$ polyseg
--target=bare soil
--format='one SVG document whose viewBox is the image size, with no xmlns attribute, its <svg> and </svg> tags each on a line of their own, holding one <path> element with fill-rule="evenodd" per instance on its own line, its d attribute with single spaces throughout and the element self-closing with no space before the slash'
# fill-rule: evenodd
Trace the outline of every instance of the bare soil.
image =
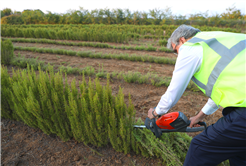
<svg viewBox="0 0 246 166">
<path fill-rule="evenodd" d="M 118 153 L 109 145 L 105 147 L 99 148 L 89 145 L 87 146 L 82 143 L 77 143 L 74 139 L 67 142 L 62 142 L 61 139 L 54 135 L 49 136 L 45 134 L 39 129 L 34 129 L 29 127 L 23 123 L 5 119 L 2 119 L 1 126 L 1 159 L 2 165 L 64 165 L 68 166 L 91 165 L 155 165 L 161 165 L 160 159 L 154 158 L 145 158 L 132 152 L 128 154 Z M 71 66 L 82 68 L 88 66 L 92 66 L 98 69 L 99 65 L 103 63 L 104 69 L 109 72 L 116 71 L 138 71 L 145 74 L 150 71 L 151 72 L 156 73 L 163 77 L 166 76 L 171 77 L 174 69 L 174 65 L 155 64 L 145 63 L 114 60 L 96 59 L 73 57 L 64 55 L 46 54 L 36 53 L 24 51 L 15 51 L 16 55 L 18 52 L 28 58 L 33 57 L 37 57 L 41 60 L 44 60 L 46 63 L 51 62 L 58 65 L 65 62 Z M 147 116 L 148 109 L 156 106 L 167 89 L 165 86 L 157 87 L 147 84 L 142 84 L 128 83 L 113 79 L 110 82 L 113 95 L 116 95 L 120 86 L 123 90 L 126 102 L 130 93 L 132 97 L 132 101 L 136 110 L 136 118 L 140 117 L 143 121 Z M 178 103 L 168 112 L 181 111 L 188 117 L 196 115 L 206 103 L 208 98 L 204 96 L 201 92 L 193 92 L 189 90 L 186 90 Z M 21 46 L 69 49 L 79 51 L 85 47 L 68 47 L 54 45 L 44 44 L 14 43 L 15 46 Z M 209 125 L 214 124 L 221 116 L 222 107 L 220 109 L 210 116 L 206 117 L 205 122 Z M 81 75 L 74 75 L 72 74 L 67 76 L 69 84 L 74 79 L 77 81 L 77 87 L 82 79 Z M 107 53 L 107 51 L 116 51 L 112 49 L 101 49 L 87 47 L 86 50 L 93 49 Z M 200 133 L 198 132 L 194 133 L 186 133 L 193 137 Z M 102 85 L 106 85 L 106 79 L 100 79 Z M 11 66 L 8 66 L 9 73 L 12 75 Z M 90 77 L 86 77 L 87 82 Z M 166 55 L 164 52 L 161 56 Z"/>
<path fill-rule="evenodd" d="M 88 66 L 92 66 L 94 68 L 98 71 L 100 69 L 101 71 L 103 66 L 104 71 L 106 71 L 110 73 L 115 71 L 119 72 L 123 72 L 125 73 L 129 71 L 135 72 L 139 72 L 142 74 L 152 73 L 153 74 L 157 74 L 163 77 L 165 76 L 170 77 L 172 76 L 172 73 L 174 69 L 174 65 L 150 63 L 136 62 L 122 60 L 108 59 L 103 59 L 83 58 L 75 56 L 62 55 L 45 53 L 41 53 L 26 51 L 19 51 L 17 50 L 13 52 L 17 55 L 20 53 L 20 55 L 24 56 L 27 58 L 37 58 L 47 63 L 52 63 L 56 65 L 71 66 L 71 67 L 84 68 Z"/>
<path fill-rule="evenodd" d="M 29 47 L 45 48 L 58 49 L 63 49 L 77 51 L 91 51 L 95 53 L 97 53 L 101 52 L 105 54 L 126 54 L 133 55 L 131 54 L 138 55 L 148 55 L 152 56 L 161 57 L 175 58 L 177 57 L 176 55 L 172 53 L 168 53 L 156 51 L 147 51 L 129 50 L 116 49 L 108 48 L 99 48 L 89 47 L 73 46 L 59 45 L 53 44 L 49 44 L 31 43 L 23 43 L 13 42 L 14 46 Z"/>
</svg>

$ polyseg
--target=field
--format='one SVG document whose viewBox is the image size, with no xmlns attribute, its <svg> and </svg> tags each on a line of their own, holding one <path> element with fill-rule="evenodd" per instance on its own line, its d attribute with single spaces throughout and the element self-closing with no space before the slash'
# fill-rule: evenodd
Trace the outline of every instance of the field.
<svg viewBox="0 0 246 166">
<path fill-rule="evenodd" d="M 161 35 L 149 32 L 143 32 L 141 30 L 133 32 L 136 34 L 129 34 L 122 38 L 122 42 L 95 41 L 91 40 L 89 41 L 79 40 L 74 38 L 70 39 L 55 39 L 49 38 L 45 41 L 34 35 L 27 39 L 25 34 L 17 36 L 9 36 L 7 31 L 2 39 L 11 39 L 15 49 L 13 54 L 19 59 L 7 66 L 8 72 L 11 76 L 13 75 L 12 68 L 22 70 L 27 66 L 23 61 L 32 60 L 28 62 L 34 65 L 38 62 L 42 62 L 43 66 L 51 63 L 55 70 L 61 69 L 67 72 L 68 83 L 71 84 L 74 78 L 76 81 L 76 86 L 79 90 L 79 81 L 82 81 L 82 76 L 80 70 L 85 70 L 87 74 L 85 76 L 86 81 L 89 82 L 89 77 L 93 80 L 98 77 L 102 85 L 107 85 L 107 81 L 106 76 L 108 72 L 111 75 L 110 80 L 110 85 L 112 89 L 112 94 L 116 97 L 120 86 L 123 90 L 124 98 L 127 104 L 129 93 L 131 96 L 132 102 L 136 111 L 136 119 L 140 118 L 144 121 L 147 116 L 148 109 L 156 106 L 167 89 L 169 83 L 174 69 L 175 60 L 177 56 L 169 50 L 161 50 L 166 45 L 161 45 L 159 41 L 162 40 Z M 116 152 L 110 144 L 103 147 L 99 147 L 92 145 L 86 145 L 79 143 L 74 139 L 64 142 L 56 135 L 46 135 L 39 129 L 32 128 L 20 122 L 2 118 L 1 127 L 2 136 L 1 145 L 2 151 L 1 160 L 3 165 L 161 165 L 161 159 L 156 157 L 148 158 L 136 154 L 132 151 L 127 154 Z M 206 103 L 208 98 L 191 83 L 179 101 L 169 112 L 181 111 L 188 117 L 196 115 Z M 213 114 L 207 117 L 205 120 L 208 126 L 214 123 L 222 116 L 222 107 Z M 196 136 L 198 133 L 186 133 L 192 137 Z M 152 38 L 143 37 L 144 35 L 153 36 L 157 36 Z M 87 46 L 80 43 L 94 43 Z M 168 38 L 167 34 L 164 38 Z"/>
</svg>

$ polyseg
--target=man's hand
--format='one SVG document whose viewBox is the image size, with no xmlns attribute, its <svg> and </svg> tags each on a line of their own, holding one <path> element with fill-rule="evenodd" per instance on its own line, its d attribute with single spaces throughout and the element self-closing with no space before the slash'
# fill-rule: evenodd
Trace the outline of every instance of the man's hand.
<svg viewBox="0 0 246 166">
<path fill-rule="evenodd" d="M 156 112 L 156 111 L 154 111 L 154 108 L 150 108 L 148 112 L 148 117 L 150 119 L 156 118 L 153 116 L 153 114 L 156 116 L 158 115 Z M 154 113 L 152 114 L 152 112 Z M 154 111 L 154 112 L 153 111 Z"/>
<path fill-rule="evenodd" d="M 190 122 L 191 120 L 189 128 L 190 127 L 193 128 L 191 127 L 196 127 L 201 126 L 196 123 L 204 121 L 202 120 L 208 115 L 204 114 L 201 110 L 197 115 L 190 118 Z"/>
</svg>

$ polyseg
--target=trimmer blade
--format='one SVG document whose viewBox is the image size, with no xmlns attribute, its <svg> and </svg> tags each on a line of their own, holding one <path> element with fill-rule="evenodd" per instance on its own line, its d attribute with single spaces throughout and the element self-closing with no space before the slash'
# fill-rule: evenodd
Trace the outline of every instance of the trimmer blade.
<svg viewBox="0 0 246 166">
<path fill-rule="evenodd" d="M 144 125 L 133 125 L 134 128 L 141 128 L 142 129 L 147 127 Z"/>
</svg>

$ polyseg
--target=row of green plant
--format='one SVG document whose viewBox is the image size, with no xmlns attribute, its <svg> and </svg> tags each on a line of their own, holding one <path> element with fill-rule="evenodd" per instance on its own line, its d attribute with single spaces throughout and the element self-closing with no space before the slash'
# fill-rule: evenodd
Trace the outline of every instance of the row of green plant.
<svg viewBox="0 0 246 166">
<path fill-rule="evenodd" d="M 125 103 L 123 91 L 120 87 L 117 96 L 113 96 L 111 88 L 109 84 L 109 74 L 106 87 L 101 86 L 97 78 L 93 83 L 89 77 L 88 84 L 85 80 L 85 73 L 83 71 L 82 82 L 79 82 L 79 88 L 77 88 L 75 78 L 69 85 L 66 73 L 63 73 L 61 70 L 55 73 L 53 67 L 49 65 L 45 70 L 47 71 L 42 71 L 41 66 L 44 67 L 44 63 L 37 63 L 37 58 L 32 61 L 28 59 L 27 70 L 16 70 L 12 69 L 12 77 L 8 74 L 8 69 L 1 65 L 1 118 L 4 118 L 21 121 L 30 126 L 36 128 L 40 128 L 45 134 L 56 134 L 64 141 L 74 138 L 76 141 L 94 145 L 100 147 L 111 144 L 114 149 L 119 152 L 123 152 L 126 154 L 133 151 L 146 157 L 155 156 L 162 158 L 163 162 L 169 165 L 180 165 L 184 159 L 191 139 L 187 134 L 174 133 L 163 135 L 159 140 L 148 130 L 135 130 L 132 125 L 135 124 L 135 110 L 129 93 L 128 107 Z M 1 44 L 1 49 L 9 50 L 13 54 L 13 49 Z M 38 65 L 39 74 L 35 73 L 35 65 Z M 17 58 L 25 58 L 19 57 L 14 57 L 15 63 Z M 142 124 L 141 119 L 136 124 Z M 28 63 L 36 63 L 31 65 L 31 69 Z M 179 151 L 181 146 L 184 151 Z M 147 147 L 151 145 L 152 149 Z M 23 65 L 23 62 L 18 63 Z"/>
<path fill-rule="evenodd" d="M 147 62 L 153 63 L 164 64 L 170 64 L 174 65 L 176 61 L 176 59 L 163 57 L 158 57 L 147 55 L 138 55 L 120 54 L 104 54 L 100 52 L 101 53 L 95 53 L 91 51 L 76 51 L 61 49 L 42 48 L 30 47 L 23 47 L 17 46 L 13 48 L 16 50 L 25 51 L 29 51 L 43 53 L 48 53 L 57 54 L 74 56 L 83 57 L 93 58 L 108 59 L 126 60 L 130 61 Z"/>
<path fill-rule="evenodd" d="M 160 36 L 154 35 L 144 35 L 143 38 L 146 39 L 155 39 L 153 40 L 160 39 L 167 39 L 171 36 L 166 36 L 158 35 Z M 142 37 L 141 35 L 140 38 Z"/>
<path fill-rule="evenodd" d="M 156 50 L 164 52 L 174 52 L 169 49 L 164 47 L 159 48 L 148 45 L 148 47 L 142 46 L 128 46 L 124 45 L 120 46 L 116 46 L 105 43 L 101 43 L 83 42 L 65 42 L 53 40 L 47 39 L 35 39 L 17 38 L 2 38 L 3 40 L 8 39 L 12 41 L 13 42 L 33 43 L 40 43 L 55 44 L 59 45 L 76 46 L 90 47 L 101 48 L 110 48 L 115 49 L 132 50 L 139 50 L 152 51 L 156 51 Z M 163 40 L 159 40 L 159 45 L 164 46 L 166 46 L 167 42 L 164 38 Z"/>
<path fill-rule="evenodd" d="M 103 67 L 103 63 L 97 70 L 91 66 L 87 66 L 87 67 L 81 69 L 77 67 L 66 66 L 60 65 L 56 66 L 52 65 L 56 70 L 57 71 L 61 71 L 68 74 L 75 74 L 82 75 L 83 73 L 88 76 L 94 76 L 102 78 L 106 78 L 107 75 L 109 75 L 111 79 L 114 79 L 127 82 L 128 83 L 149 84 L 159 87 L 160 86 L 169 86 L 171 79 L 171 77 L 160 77 L 159 75 L 149 72 L 146 74 L 142 74 L 139 72 L 135 72 L 129 71 L 125 73 L 126 72 L 119 72 L 115 71 L 111 73 L 106 72 Z M 16 66 L 23 68 L 26 68 L 28 65 L 32 67 L 36 70 L 37 70 L 39 65 L 43 71 L 47 70 L 49 64 L 47 64 L 43 61 L 39 61 L 38 58 L 26 58 L 19 53 L 18 55 L 13 58 L 10 64 Z M 199 90 L 195 84 L 191 81 L 190 82 L 187 87 L 187 89 L 189 89 L 193 91 L 199 91 Z"/>
<path fill-rule="evenodd" d="M 75 52 L 75 51 L 59 49 L 59 50 L 54 49 L 50 49 L 30 47 L 16 47 L 13 49 L 17 50 L 34 51 L 32 52 L 49 53 L 60 54 L 74 56 L 97 58 L 118 59 L 136 61 L 146 61 L 143 59 L 147 59 L 151 62 L 158 63 L 164 63 L 175 64 L 175 61 L 171 61 L 171 60 L 172 59 L 155 57 L 141 56 L 118 55 L 108 55 L 110 54 L 103 55 L 99 53 L 96 54 L 91 52 Z M 120 73 L 115 72 L 111 73 L 112 77 L 115 78 L 119 79 L 123 79 L 127 82 L 132 83 L 150 83 L 155 86 L 161 86 L 163 85 L 168 86 L 171 78 L 167 77 L 168 78 L 162 78 L 155 74 L 156 75 L 149 73 L 146 75 L 142 75 L 141 73 L 137 72 L 132 72 L 130 71 L 127 73 L 120 72 Z M 83 69 L 68 67 L 61 66 L 60 69 L 65 72 L 77 74 L 81 74 L 83 71 L 88 75 L 95 75 L 99 77 L 106 77 L 106 73 L 104 72 L 103 68 L 96 73 L 95 74 L 95 69 L 91 67 L 87 67 Z M 38 64 L 37 60 L 31 58 L 27 59 L 23 57 L 22 58 L 20 54 L 12 60 L 5 64 L 10 64 L 22 67 L 22 68 L 27 66 L 27 64 L 31 62 L 30 66 L 31 64 L 36 70 L 38 66 L 37 64 Z M 199 89 L 191 82 L 188 87 L 188 88 L 193 89 L 197 91 Z M 44 62 L 41 62 L 42 66 L 42 68 L 46 69 L 48 65 L 44 65 Z M 5 43 L 12 44 L 10 40 L 5 40 L 5 41 L 1 43 Z M 4 58 L 8 56 L 8 55 L 3 54 L 0 58 Z M 8 46 L 8 48 L 12 48 L 10 47 Z"/>
<path fill-rule="evenodd" d="M 75 40 L 86 41 L 105 42 L 124 43 L 128 43 L 128 41 L 132 38 L 135 40 L 139 40 L 139 34 L 127 33 L 115 31 L 108 31 L 104 30 L 104 31 L 86 29 L 78 31 L 70 30 L 72 29 L 66 30 L 58 30 L 58 31 L 50 29 L 42 28 L 1 28 L 1 36 L 6 37 L 15 37 L 36 38 L 54 39 L 67 40 Z"/>
<path fill-rule="evenodd" d="M 131 34 L 148 35 L 153 35 L 162 36 L 164 30 L 168 32 L 174 30 L 177 26 L 152 26 L 143 26 L 123 25 L 102 25 L 104 24 L 96 25 L 72 25 L 74 24 L 68 25 L 58 25 L 60 24 L 54 25 L 28 25 L 4 25 L 3 23 L 2 28 L 7 28 L 7 29 L 11 28 L 16 29 L 45 29 L 57 31 L 64 30 L 62 31 L 71 30 L 75 32 L 82 31 L 94 30 L 92 31 L 114 31 L 127 33 Z"/>
<path fill-rule="evenodd" d="M 164 162 L 165 160 L 167 165 L 183 165 L 180 163 L 184 160 L 189 144 L 191 138 L 187 135 L 182 133 L 172 133 L 163 135 L 160 139 L 156 139 L 152 132 L 148 130 L 134 130 L 133 134 L 137 142 L 137 144 L 132 147 L 134 151 L 138 154 L 140 153 L 144 156 L 146 157 L 155 156 L 161 158 L 162 158 Z M 44 62 L 38 63 L 40 62 L 36 59 L 30 60 L 32 59 L 26 59 L 26 66 L 28 69 L 28 65 L 31 65 L 33 70 L 37 69 L 41 70 L 45 70 L 50 69 L 50 66 L 44 65 Z M 126 152 L 123 146 L 121 144 L 121 148 L 123 148 L 123 150 L 116 144 L 120 143 L 116 141 L 114 145 L 111 143 L 114 148 L 118 151 L 127 153 Z M 87 74 L 88 75 L 93 75 L 90 71 L 95 70 L 93 69 L 89 69 L 91 67 L 86 67 L 90 70 L 86 70 L 82 71 L 83 75 Z M 72 68 L 61 67 L 61 68 L 56 69 L 62 73 L 70 70 Z M 135 124 L 140 125 L 144 124 L 143 123 L 140 118 Z M 80 135 L 79 139 L 75 139 L 78 140 L 78 141 L 85 137 Z M 116 137 L 111 136 L 113 137 L 109 139 L 116 139 Z M 115 122 L 116 126 L 119 123 Z M 97 146 L 98 146 L 102 145 L 98 143 Z M 109 78 L 110 77 L 108 73 L 108 80 Z M 83 142 L 86 143 L 92 143 L 90 142 Z M 77 122 L 72 121 L 76 124 Z M 47 73 L 51 73 L 50 71 Z M 30 109 L 28 112 L 30 113 Z M 22 60 L 24 60 L 23 57 Z M 4 99 L 3 102 L 4 104 Z M 0 105 L 1 107 L 1 102 Z"/>
<path fill-rule="evenodd" d="M 136 25 L 119 25 L 121 24 L 115 25 L 94 24 L 88 25 L 76 24 L 64 25 L 58 24 L 52 25 L 32 24 L 30 25 L 2 25 L 2 34 L 7 33 L 5 34 L 12 35 L 7 32 L 3 32 L 6 30 L 4 29 L 9 29 L 11 28 L 16 30 L 17 29 L 39 29 L 43 30 L 43 29 L 57 32 L 60 31 L 72 31 L 77 34 L 81 32 L 91 32 L 89 31 L 96 32 L 114 32 L 121 33 L 125 34 L 130 37 L 133 38 L 133 34 L 137 35 L 137 34 L 145 37 L 146 38 L 151 38 L 150 34 L 151 35 L 156 35 L 156 37 L 151 37 L 153 38 L 165 36 L 165 38 L 169 38 L 172 33 L 179 25 L 140 25 L 142 26 Z M 240 29 L 234 28 L 236 29 L 228 28 L 220 28 L 217 26 L 213 27 L 207 26 L 199 26 L 195 25 L 194 27 L 199 29 L 202 31 L 220 31 L 233 32 L 240 33 L 241 31 Z"/>
<path fill-rule="evenodd" d="M 14 56 L 14 47 L 11 41 L 12 40 L 4 40 L 3 42 L 1 38 L 1 63 L 6 64 L 6 65 L 10 64 L 10 63 Z"/>
<path fill-rule="evenodd" d="M 37 75 L 33 67 L 27 66 L 27 70 L 16 70 L 12 69 L 12 77 L 8 74 L 8 69 L 1 65 L 1 117 L 21 121 L 30 126 L 36 128 L 40 128 L 45 134 L 56 134 L 64 141 L 74 138 L 76 141 L 94 145 L 100 147 L 104 146 L 110 143 L 116 151 L 128 154 L 131 150 L 146 157 L 155 156 L 161 158 L 166 165 L 181 165 L 185 158 L 191 139 L 186 133 L 171 133 L 163 134 L 161 138 L 156 138 L 150 130 L 145 129 L 141 130 L 132 128 L 135 121 L 135 110 L 129 94 L 129 99 L 128 106 L 125 104 L 123 91 L 120 87 L 116 97 L 112 95 L 112 91 L 109 85 L 109 74 L 107 77 L 107 86 L 102 87 L 97 78 L 93 83 L 90 78 L 86 84 L 84 73 L 78 89 L 74 78 L 71 84 L 68 84 L 67 75 L 61 71 L 55 73 L 52 66 L 48 66 L 46 72 L 42 70 L 40 64 L 38 67 L 39 72 Z M 140 118 L 135 124 L 143 124 Z"/>
<path fill-rule="evenodd" d="M 39 72 L 37 76 L 34 70 L 28 66 L 26 70 L 12 70 L 13 75 L 11 78 L 5 66 L 1 68 L 1 74 L 2 88 L 1 95 L 3 100 L 1 107 L 2 112 L 1 114 L 2 118 L 6 118 L 21 121 L 30 126 L 36 128 L 40 128 L 45 134 L 57 134 L 63 141 L 67 141 L 72 138 L 79 142 L 86 144 L 91 144 L 100 147 L 111 144 L 114 149 L 119 152 L 129 153 L 131 150 L 146 157 L 155 156 L 162 158 L 164 163 L 168 165 L 181 165 L 186 155 L 191 139 L 186 133 L 176 133 L 164 134 L 160 139 L 155 137 L 153 133 L 146 129 L 142 130 L 132 128 L 135 123 L 135 110 L 129 94 L 129 102 L 128 106 L 125 104 L 123 90 L 120 88 L 117 96 L 113 96 L 108 80 L 107 86 L 103 87 L 96 78 L 93 83 L 90 78 L 87 84 L 83 75 L 82 82 L 79 82 L 79 89 L 76 85 L 76 80 L 72 80 L 71 84 L 68 83 L 66 74 L 63 82 L 63 72 L 54 73 L 53 68 L 50 66 L 46 72 L 42 71 L 39 66 Z M 142 123 L 140 119 L 137 123 Z"/>
</svg>

